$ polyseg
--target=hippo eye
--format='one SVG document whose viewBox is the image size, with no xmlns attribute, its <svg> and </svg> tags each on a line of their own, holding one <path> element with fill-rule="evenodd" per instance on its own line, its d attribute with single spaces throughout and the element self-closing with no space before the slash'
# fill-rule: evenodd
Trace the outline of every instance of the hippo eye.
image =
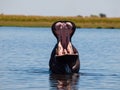
<svg viewBox="0 0 120 90">
<path fill-rule="evenodd" d="M 69 22 L 66 22 L 66 27 L 67 25 L 68 29 L 72 29 L 73 25 Z"/>
</svg>

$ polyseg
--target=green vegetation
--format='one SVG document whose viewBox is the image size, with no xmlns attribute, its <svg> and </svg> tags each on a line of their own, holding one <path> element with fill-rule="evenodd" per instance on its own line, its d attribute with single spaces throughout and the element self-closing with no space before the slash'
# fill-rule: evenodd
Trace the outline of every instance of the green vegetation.
<svg viewBox="0 0 120 90">
<path fill-rule="evenodd" d="M 80 28 L 120 28 L 120 18 L 116 18 L 98 17 L 90 16 L 92 17 L 85 17 L 77 16 L 71 17 L 55 16 L 32 16 L 16 15 L 5 15 L 1 14 L 0 17 L 0 26 L 16 26 L 31 27 L 50 27 L 52 24 L 53 23 L 56 21 L 60 20 L 64 20 L 73 21 L 79 29 Z"/>
</svg>

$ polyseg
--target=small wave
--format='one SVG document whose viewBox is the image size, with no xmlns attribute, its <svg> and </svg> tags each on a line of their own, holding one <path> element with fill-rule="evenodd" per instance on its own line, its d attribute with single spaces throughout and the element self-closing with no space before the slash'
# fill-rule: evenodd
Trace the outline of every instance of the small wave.
<svg viewBox="0 0 120 90">
<path fill-rule="evenodd" d="M 120 75 L 116 74 L 110 74 L 98 73 L 84 73 L 80 72 L 80 75 L 83 76 L 120 76 Z"/>
<path fill-rule="evenodd" d="M 31 73 L 42 74 L 49 74 L 49 69 L 45 68 L 31 68 L 33 69 L 29 69 L 25 72 Z"/>
<path fill-rule="evenodd" d="M 34 74 L 49 74 L 49 69 L 47 68 L 21 68 L 17 69 L 9 69 L 9 71 L 12 71 L 16 73 L 21 73 Z"/>
</svg>

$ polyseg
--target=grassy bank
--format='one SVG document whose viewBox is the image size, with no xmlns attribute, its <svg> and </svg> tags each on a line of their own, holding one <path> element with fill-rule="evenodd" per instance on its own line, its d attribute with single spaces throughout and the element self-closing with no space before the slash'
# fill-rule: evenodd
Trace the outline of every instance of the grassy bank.
<svg viewBox="0 0 120 90">
<path fill-rule="evenodd" d="M 79 29 L 80 28 L 120 28 L 120 18 L 107 18 L 91 17 L 81 17 L 77 16 L 71 17 L 50 16 L 32 16 L 16 15 L 0 15 L 0 26 L 17 26 L 32 27 L 50 27 L 52 24 L 53 23 L 56 21 L 60 20 L 64 20 L 73 21 Z"/>
</svg>

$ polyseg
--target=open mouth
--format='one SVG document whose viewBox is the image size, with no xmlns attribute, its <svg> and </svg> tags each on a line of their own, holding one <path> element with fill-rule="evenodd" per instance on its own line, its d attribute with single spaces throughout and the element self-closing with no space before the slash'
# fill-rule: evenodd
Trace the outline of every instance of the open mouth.
<svg viewBox="0 0 120 90">
<path fill-rule="evenodd" d="M 57 56 L 68 55 L 72 55 L 76 54 L 73 49 L 72 43 L 71 42 L 71 38 L 75 30 L 74 28 L 73 30 L 73 24 L 72 23 L 68 21 L 64 22 L 60 22 L 60 21 L 56 23 L 55 22 L 53 32 L 57 39 L 58 43 L 58 45 L 56 49 L 56 54 Z"/>
<path fill-rule="evenodd" d="M 57 47 L 56 50 L 56 55 L 60 56 L 64 55 L 68 55 L 66 54 L 71 55 L 75 54 L 73 50 L 72 45 L 69 41 L 69 45 L 68 43 L 67 48 L 63 48 L 62 44 L 60 43 L 62 42 L 59 42 Z"/>
</svg>

